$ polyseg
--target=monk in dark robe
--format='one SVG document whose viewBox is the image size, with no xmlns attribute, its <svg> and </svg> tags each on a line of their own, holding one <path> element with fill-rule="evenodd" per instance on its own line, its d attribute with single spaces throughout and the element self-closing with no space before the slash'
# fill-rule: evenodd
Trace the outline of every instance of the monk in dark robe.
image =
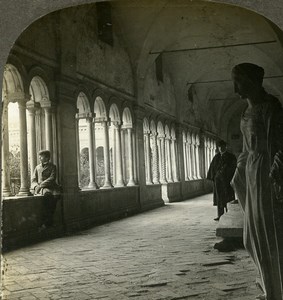
<svg viewBox="0 0 283 300">
<path fill-rule="evenodd" d="M 239 94 L 241 98 L 247 100 L 247 105 L 242 114 L 240 126 L 243 136 L 243 152 L 238 156 L 237 168 L 232 183 L 244 212 L 244 231 L 243 235 L 244 245 L 258 268 L 262 283 L 263 294 L 258 296 L 257 299 L 272 300 L 283 300 L 282 270 L 283 238 L 282 233 L 283 205 L 283 112 L 281 104 L 278 99 L 266 92 L 262 86 L 264 74 L 264 69 L 251 63 L 243 63 L 233 67 L 232 76 L 235 92 Z"/>
<path fill-rule="evenodd" d="M 213 220 L 218 221 L 224 213 L 225 208 L 227 212 L 227 203 L 235 199 L 234 191 L 230 184 L 232 178 L 234 174 L 236 166 L 236 159 L 235 155 L 227 151 L 227 145 L 225 141 L 221 141 L 217 143 L 219 152 L 214 157 L 211 163 L 208 171 L 207 178 L 208 179 L 213 181 L 213 205 L 217 206 L 217 210 L 218 216 Z"/>
</svg>

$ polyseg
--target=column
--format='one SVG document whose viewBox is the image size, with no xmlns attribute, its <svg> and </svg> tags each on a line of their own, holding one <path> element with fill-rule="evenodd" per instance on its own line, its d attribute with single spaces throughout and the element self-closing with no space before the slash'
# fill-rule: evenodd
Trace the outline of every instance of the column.
<svg viewBox="0 0 283 300">
<path fill-rule="evenodd" d="M 153 183 L 155 184 L 159 184 L 159 161 L 158 150 L 157 139 L 157 135 L 154 131 L 154 133 L 151 133 L 153 149 L 153 168 Z"/>
<path fill-rule="evenodd" d="M 134 178 L 134 172 L 133 168 L 134 166 L 133 157 L 132 140 L 132 128 L 127 128 L 128 141 L 128 145 L 129 163 L 129 180 L 127 186 L 133 186 L 135 185 Z"/>
<path fill-rule="evenodd" d="M 53 145 L 52 128 L 52 120 L 51 105 L 49 106 L 43 106 L 45 117 L 45 133 L 46 145 L 46 149 L 50 151 L 51 154 L 53 154 Z M 52 158 L 53 160 L 53 157 Z"/>
<path fill-rule="evenodd" d="M 9 137 L 8 116 L 8 106 L 9 102 L 5 99 L 3 101 L 3 109 L 2 118 L 3 116 L 2 123 L 2 137 L 3 141 L 2 148 L 2 171 L 3 169 L 2 178 L 2 193 L 4 197 L 8 197 L 11 196 L 10 181 L 10 166 L 9 161 L 10 163 L 9 156 Z"/>
<path fill-rule="evenodd" d="M 193 147 L 191 138 L 188 142 L 188 157 L 189 163 L 188 161 L 189 167 L 189 179 L 191 180 L 195 179 L 192 177 L 194 177 L 193 170 L 193 165 L 192 165 L 194 161 L 193 152 Z"/>
<path fill-rule="evenodd" d="M 114 157 L 116 154 L 115 165 L 115 180 L 116 178 L 115 186 L 118 187 L 124 186 L 123 174 L 122 165 L 122 160 L 121 141 L 121 125 L 117 123 L 114 124 L 114 133 L 115 139 L 114 144 L 114 148 L 116 148 L 115 154 L 114 152 L 113 155 Z M 114 170 L 114 166 L 113 164 L 113 168 Z"/>
<path fill-rule="evenodd" d="M 93 117 L 91 113 L 90 113 L 86 116 L 86 120 L 88 131 L 88 138 L 89 158 L 89 165 L 90 177 L 90 181 L 88 187 L 89 188 L 93 189 L 97 189 L 98 187 L 95 181 L 95 159 L 94 161 L 95 153 L 93 141 L 94 134 L 93 125 Z"/>
<path fill-rule="evenodd" d="M 110 173 L 110 165 L 109 146 L 109 139 L 108 122 L 106 121 L 102 121 L 101 123 L 103 128 L 104 140 L 104 148 L 103 146 L 104 154 L 104 161 L 105 175 L 105 179 L 104 184 L 101 188 L 103 189 L 112 188 Z"/>
<path fill-rule="evenodd" d="M 167 161 L 168 163 L 166 164 L 168 172 L 168 176 L 167 180 L 170 184 L 171 183 L 173 182 L 172 177 L 172 162 L 171 151 L 171 147 L 170 143 L 171 141 L 170 137 L 166 137 L 167 151 Z"/>
<path fill-rule="evenodd" d="M 192 141 L 191 147 L 192 151 L 192 175 L 193 179 L 197 179 L 197 175 L 196 166 L 197 162 L 196 161 L 196 148 L 195 139 L 193 136 Z"/>
<path fill-rule="evenodd" d="M 75 123 L 76 129 L 76 142 L 77 158 L 77 164 L 78 180 L 78 184 L 81 189 L 80 181 L 81 179 L 81 170 L 80 153 L 80 148 L 79 131 L 79 114 L 76 114 L 76 121 L 75 119 L 76 125 Z"/>
<path fill-rule="evenodd" d="M 160 178 L 160 182 L 163 184 L 167 183 L 165 176 L 165 166 L 166 168 L 165 161 L 165 138 L 164 136 L 160 136 L 159 140 L 160 146 L 160 152 L 161 160 L 160 169 L 161 167 L 160 173 L 161 171 Z"/>
<path fill-rule="evenodd" d="M 185 135 L 183 132 L 183 141 L 182 139 L 183 144 L 183 148 L 184 164 L 184 169 L 185 181 L 189 180 L 188 171 L 188 156 L 187 149 L 188 151 L 187 141 L 185 137 Z"/>
<path fill-rule="evenodd" d="M 113 178 L 112 182 L 113 186 L 116 186 L 117 180 L 117 143 L 116 130 L 114 128 L 114 123 L 113 126 L 110 127 L 113 127 L 113 147 L 112 152 L 113 168 Z"/>
<path fill-rule="evenodd" d="M 199 180 L 200 179 L 202 178 L 200 172 L 200 164 L 199 155 L 199 151 L 200 147 L 199 149 L 200 144 L 198 140 L 196 140 L 196 176 Z"/>
<path fill-rule="evenodd" d="M 173 177 L 173 181 L 176 182 L 178 181 L 177 169 L 177 165 L 176 152 L 177 154 L 176 147 L 176 138 L 172 138 L 171 143 L 172 162 L 172 169 Z"/>
<path fill-rule="evenodd" d="M 203 150 L 204 154 L 204 176 L 206 179 L 207 169 L 207 144 L 206 137 L 202 138 L 204 139 L 203 148 L 204 146 Z"/>
<path fill-rule="evenodd" d="M 136 147 L 136 131 L 134 127 L 132 130 L 132 137 L 133 153 L 133 159 L 134 169 L 133 167 L 134 173 L 134 180 L 135 184 L 138 184 L 138 177 L 137 173 L 138 175 L 137 166 L 137 157 L 139 156 L 138 149 Z M 134 125 L 135 124 L 131 125 L 134 126 Z"/>
<path fill-rule="evenodd" d="M 53 138 L 52 142 L 53 150 L 53 158 L 52 160 L 55 165 L 58 165 L 58 159 L 57 148 L 58 150 L 57 143 L 57 134 L 56 127 L 57 129 L 56 123 L 57 125 L 56 118 L 56 109 L 57 108 L 53 107 L 51 109 L 52 130 L 52 138 Z M 59 168 L 57 168 L 57 176 L 58 174 Z M 57 178 L 59 177 L 58 175 Z"/>
<path fill-rule="evenodd" d="M 146 184 L 152 184 L 152 179 L 151 162 L 150 155 L 151 151 L 150 144 L 150 132 L 146 132 L 144 135 L 145 140 L 145 144 L 146 164 L 146 177 L 147 181 Z"/>
<path fill-rule="evenodd" d="M 28 101 L 27 103 L 27 107 L 29 119 L 29 147 L 30 161 L 30 165 L 31 177 L 32 179 L 33 172 L 37 164 L 37 160 L 36 141 L 36 125 L 35 114 L 39 107 L 37 107 L 37 103 L 36 103 L 33 101 Z"/>
<path fill-rule="evenodd" d="M 26 112 L 26 99 L 22 99 L 18 101 L 19 113 L 20 138 L 20 166 L 21 184 L 18 196 L 26 196 L 30 195 L 28 179 L 28 158 L 27 137 L 27 133 Z"/>
</svg>

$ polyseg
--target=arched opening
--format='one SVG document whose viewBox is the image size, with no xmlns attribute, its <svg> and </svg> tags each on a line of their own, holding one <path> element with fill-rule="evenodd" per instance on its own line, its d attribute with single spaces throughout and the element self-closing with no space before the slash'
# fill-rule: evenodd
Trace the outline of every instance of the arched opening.
<svg viewBox="0 0 283 300">
<path fill-rule="evenodd" d="M 110 106 L 109 116 L 111 123 L 109 134 L 110 142 L 110 166 L 111 178 L 112 182 L 116 187 L 120 187 L 124 186 L 123 171 L 122 147 L 121 128 L 121 120 L 118 108 L 115 103 Z"/>
<path fill-rule="evenodd" d="M 23 203 L 28 203 L 27 207 L 32 207 L 36 200 L 29 198 L 29 168 L 33 169 L 37 162 L 35 154 L 41 148 L 51 149 L 53 161 L 59 165 L 63 191 L 64 226 L 71 231 L 135 213 L 162 206 L 162 187 L 167 186 L 167 202 L 182 201 L 211 191 L 211 187 L 205 178 L 210 164 L 216 152 L 216 140 L 223 139 L 227 141 L 232 152 L 239 155 L 241 140 L 238 125 L 243 106 L 235 95 L 231 79 L 231 68 L 240 62 L 249 61 L 263 66 L 266 72 L 264 82 L 267 91 L 279 98 L 282 104 L 283 87 L 282 82 L 283 59 L 282 54 L 282 32 L 272 23 L 260 15 L 242 8 L 230 5 L 228 0 L 217 3 L 206 1 L 146 1 L 133 3 L 118 0 L 79 6 L 56 12 L 42 18 L 25 30 L 12 49 L 5 71 L 3 85 L 3 163 L 3 193 L 6 198 L 12 194 L 18 194 L 25 198 L 16 214 L 4 220 L 4 230 L 12 242 L 30 231 L 32 237 L 39 237 L 35 223 Z M 11 159 L 15 159 L 19 177 L 17 192 L 11 183 Z M 19 115 L 19 122 L 16 129 L 18 136 L 18 146 L 13 141 L 11 120 Z M 17 146 L 17 155 L 9 156 L 9 149 Z M 34 65 L 45 72 L 34 75 Z M 84 86 L 83 91 L 77 94 L 78 86 Z M 9 98 L 10 105 L 5 107 L 5 100 Z M 25 124 L 26 116 L 28 109 L 28 124 Z M 15 205 L 11 202 L 4 207 Z M 42 6 L 41 12 L 48 8 Z"/>
</svg>

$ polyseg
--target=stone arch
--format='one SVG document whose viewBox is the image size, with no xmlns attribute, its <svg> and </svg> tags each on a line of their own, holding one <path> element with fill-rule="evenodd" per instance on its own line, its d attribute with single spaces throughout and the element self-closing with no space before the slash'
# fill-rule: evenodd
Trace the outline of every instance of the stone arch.
<svg viewBox="0 0 283 300">
<path fill-rule="evenodd" d="M 98 97 L 95 98 L 94 104 L 94 108 L 95 118 L 97 119 L 106 120 L 107 118 L 106 109 L 105 104 L 102 98 L 98 96 Z"/>
<path fill-rule="evenodd" d="M 44 80 L 39 76 L 34 76 L 31 81 L 30 84 L 29 90 L 32 102 L 36 102 L 41 104 L 45 103 L 49 103 L 50 104 L 49 92 L 46 84 Z"/>
<path fill-rule="evenodd" d="M 24 86 L 21 74 L 15 66 L 11 64 L 6 64 L 4 67 L 3 87 L 2 92 L 3 98 L 7 97 L 8 96 L 9 97 L 9 101 L 14 102 L 18 100 L 23 99 L 25 94 L 24 90 Z"/>
<path fill-rule="evenodd" d="M 146 133 L 150 132 L 150 128 L 149 123 L 147 118 L 145 117 L 143 120 L 143 132 Z"/>
<path fill-rule="evenodd" d="M 119 111 L 118 106 L 114 103 L 112 103 L 109 110 L 109 116 L 112 124 L 112 122 L 118 122 L 119 125 L 121 122 L 120 114 Z"/>
<path fill-rule="evenodd" d="M 122 118 L 123 122 L 123 126 L 127 126 L 131 128 L 132 128 L 133 125 L 132 116 L 130 109 L 127 107 L 125 107 L 123 111 Z"/>
<path fill-rule="evenodd" d="M 80 92 L 78 95 L 77 100 L 77 108 L 79 112 L 79 114 L 84 113 L 89 113 L 91 112 L 90 107 L 89 101 L 85 93 L 84 92 Z"/>
<path fill-rule="evenodd" d="M 161 121 L 158 121 L 157 126 L 157 132 L 159 136 L 163 136 L 164 134 L 164 129 L 163 125 Z"/>
<path fill-rule="evenodd" d="M 150 129 L 152 133 L 157 133 L 157 130 L 156 125 L 154 120 L 152 119 L 150 122 Z"/>
</svg>

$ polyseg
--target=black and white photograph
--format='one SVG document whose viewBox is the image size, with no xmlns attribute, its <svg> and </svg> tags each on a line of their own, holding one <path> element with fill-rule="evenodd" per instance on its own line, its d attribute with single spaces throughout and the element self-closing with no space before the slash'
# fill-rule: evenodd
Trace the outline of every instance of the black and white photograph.
<svg viewBox="0 0 283 300">
<path fill-rule="evenodd" d="M 258 1 L 232 0 L 0 0 L 0 67 L 2 96 L 1 115 L 1 273 L 1 299 L 6 300 L 228 300 L 283 300 L 283 0 Z"/>
</svg>

